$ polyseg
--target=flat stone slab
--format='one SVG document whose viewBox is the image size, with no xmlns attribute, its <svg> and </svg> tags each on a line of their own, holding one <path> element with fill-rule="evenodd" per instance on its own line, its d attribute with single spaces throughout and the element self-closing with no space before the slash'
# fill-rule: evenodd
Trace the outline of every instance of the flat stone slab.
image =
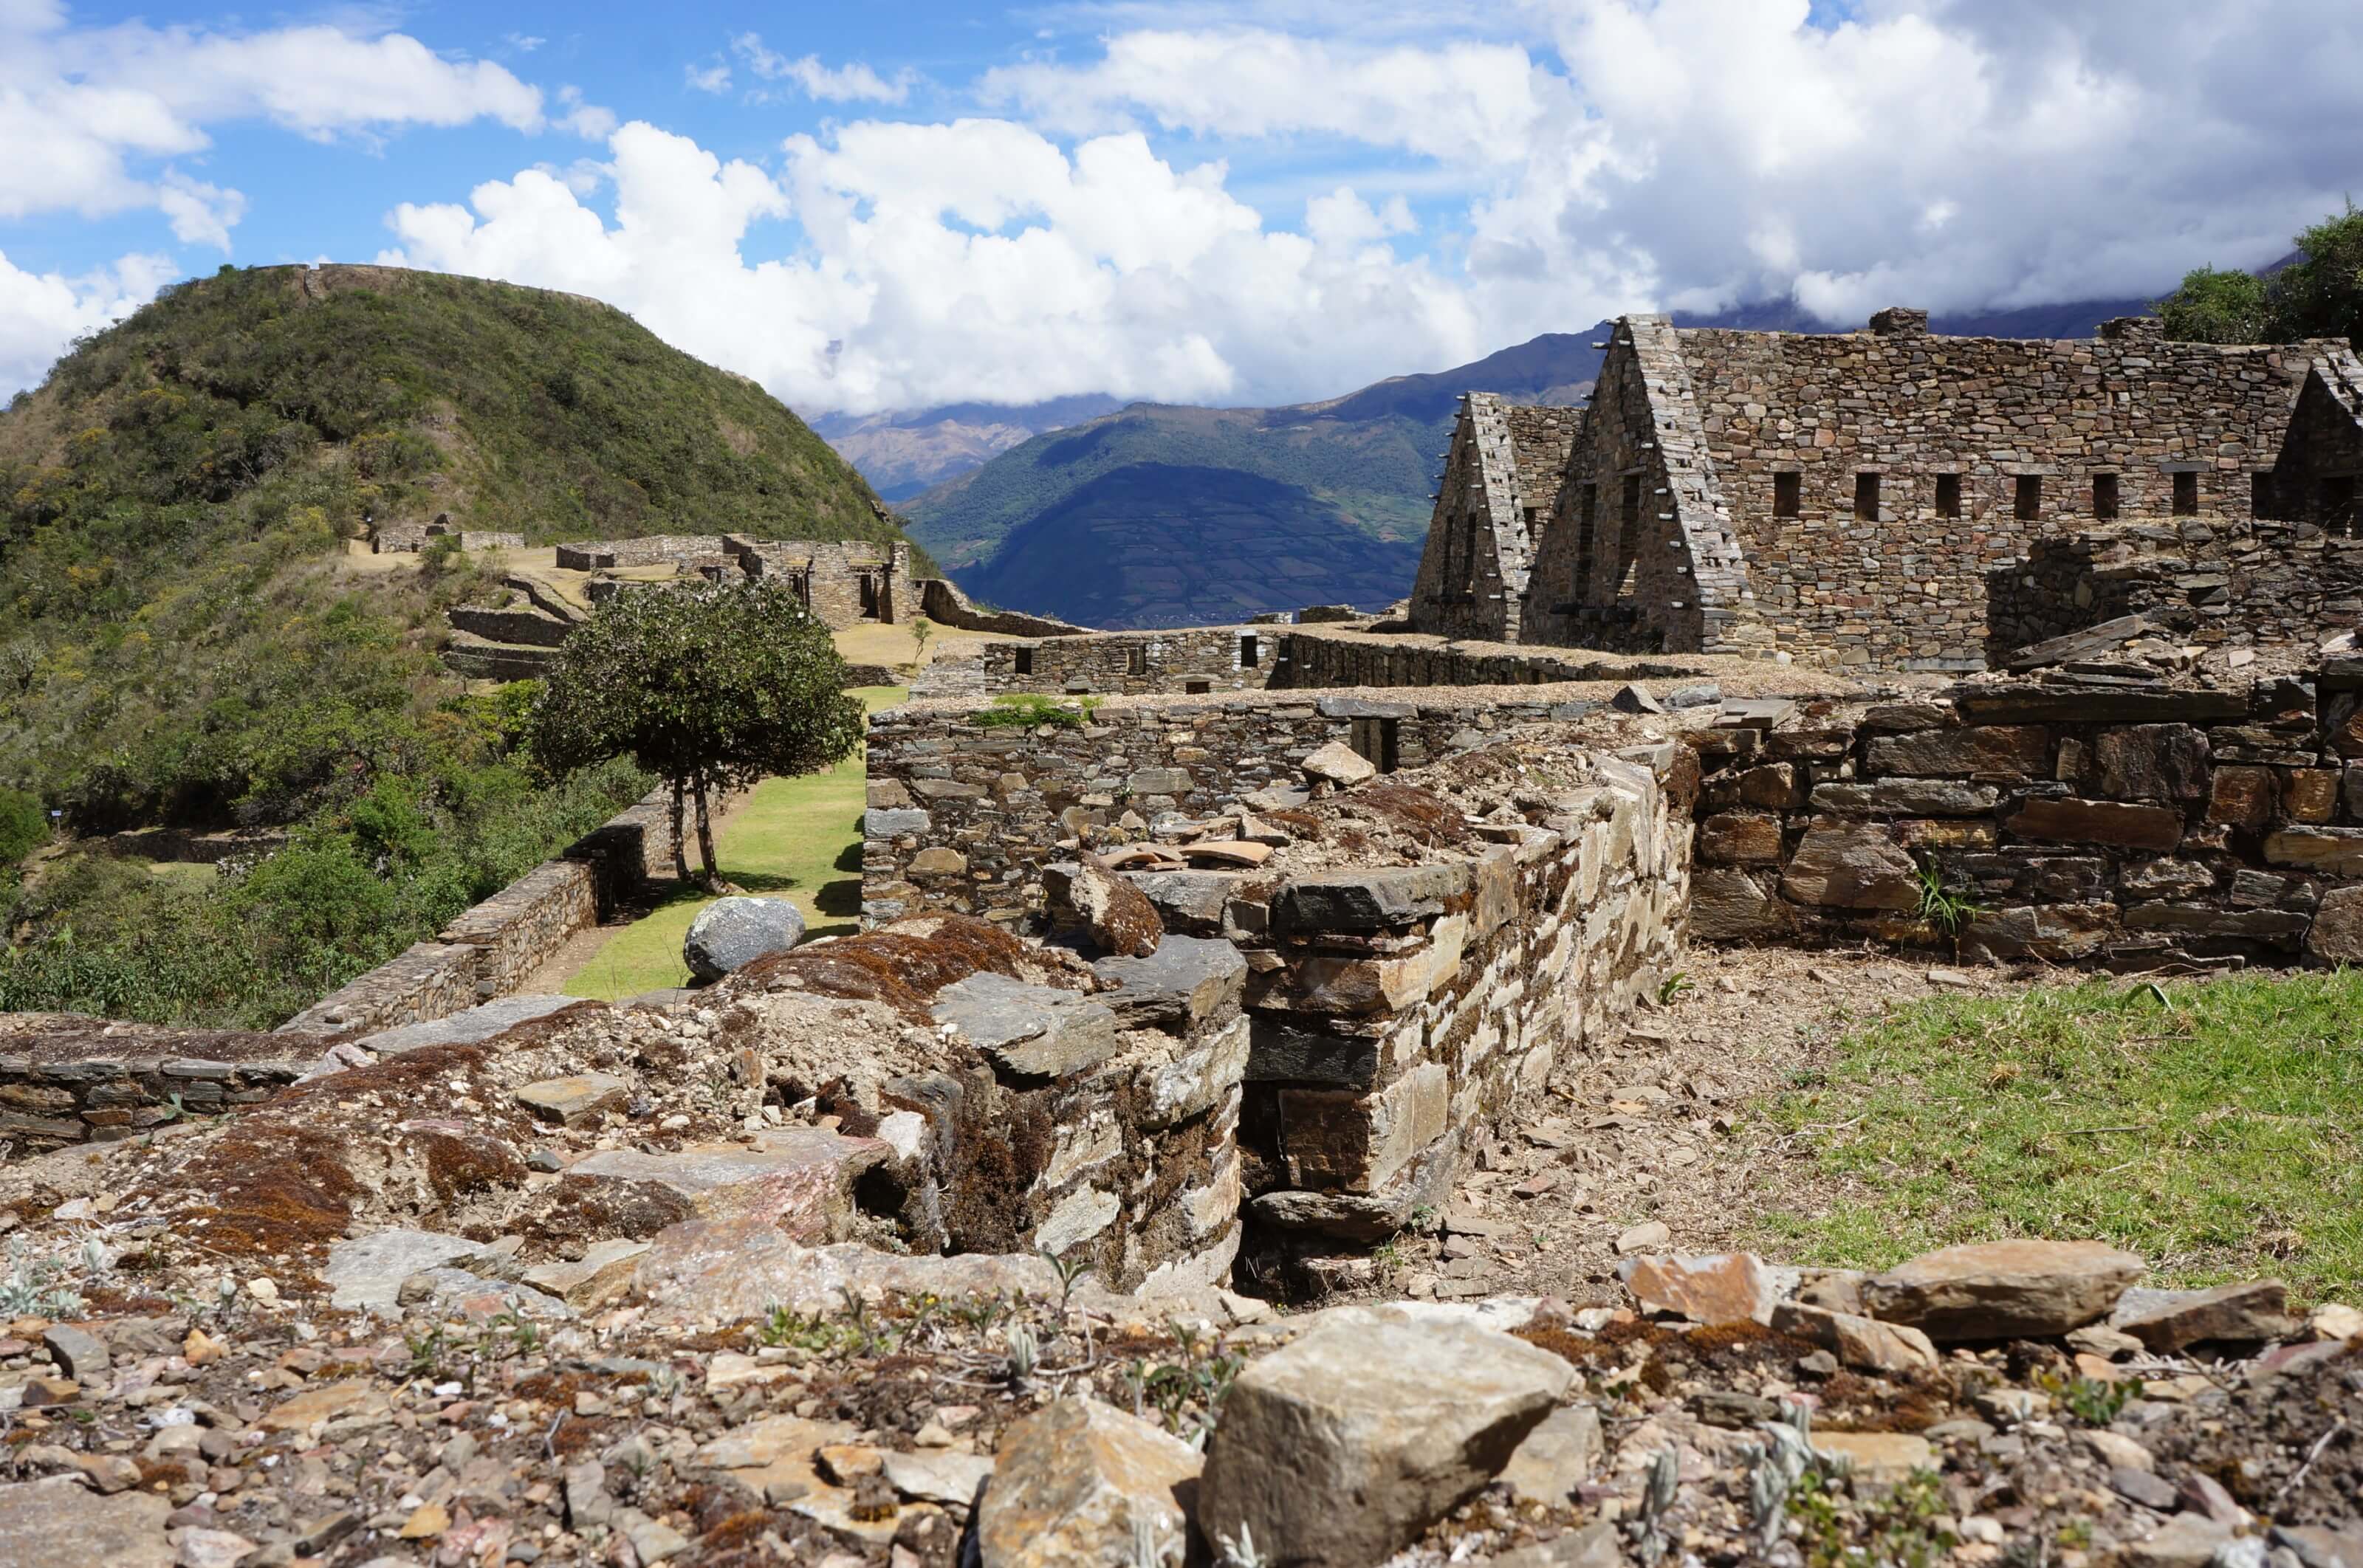
<svg viewBox="0 0 2363 1568">
<path fill-rule="evenodd" d="M 2101 1318 L 2147 1270 L 2141 1258 L 2097 1242 L 2018 1240 L 1957 1246 L 1931 1253 L 1862 1282 L 1862 1299 L 1872 1317 L 1918 1327 L 1935 1341 L 1994 1340 L 2061 1334 Z"/>
<path fill-rule="evenodd" d="M 1092 1398 L 1059 1399 L 1018 1421 L 1002 1434 L 993 1477 L 978 1507 L 975 1538 L 982 1568 L 1071 1568 L 1087 1563 L 1160 1563 L 1182 1559 L 1189 1543 L 1183 1489 L 1197 1479 L 1203 1463 L 1197 1452 L 1151 1423 Z"/>
<path fill-rule="evenodd" d="M 659 1155 L 624 1149 L 601 1152 L 567 1168 L 563 1181 L 608 1187 L 606 1197 L 630 1229 L 648 1233 L 631 1220 L 743 1217 L 763 1220 L 805 1242 L 821 1242 L 840 1237 L 850 1213 L 852 1183 L 861 1173 L 893 1157 L 892 1148 L 881 1140 L 847 1138 L 823 1129 L 776 1129 L 759 1135 L 756 1147 L 712 1147 Z"/>
<path fill-rule="evenodd" d="M 842 1311 L 849 1290 L 873 1303 L 888 1295 L 935 1295 L 948 1301 L 1003 1295 L 1056 1301 L 1062 1292 L 1057 1273 L 1047 1259 L 1031 1255 L 971 1253 L 948 1256 L 893 1254 L 851 1242 L 818 1248 L 803 1245 L 766 1221 L 742 1219 L 687 1221 L 660 1231 L 636 1266 L 634 1288 L 650 1306 L 653 1318 L 663 1322 L 727 1322 L 765 1316 L 774 1306 L 803 1313 Z"/>
<path fill-rule="evenodd" d="M 607 1110 L 623 1109 L 627 1102 L 632 1087 L 627 1080 L 605 1074 L 589 1073 L 534 1082 L 516 1090 L 516 1099 L 541 1121 L 571 1127 L 594 1119 Z"/>
<path fill-rule="evenodd" d="M 482 1250 L 481 1244 L 461 1237 L 411 1229 L 397 1228 L 333 1243 L 320 1277 L 332 1287 L 332 1307 L 392 1313 L 397 1308 L 403 1282 L 414 1274 L 442 1267 Z"/>
<path fill-rule="evenodd" d="M 2202 1290 L 2128 1289 L 2118 1300 L 2109 1319 L 2110 1326 L 2140 1340 L 2150 1352 L 2163 1354 L 2179 1353 L 2192 1345 L 2212 1342 L 2252 1343 L 2294 1337 L 2302 1326 L 2287 1314 L 2287 1287 L 2283 1281 L 2272 1279 L 2231 1284 Z"/>
<path fill-rule="evenodd" d="M 568 996 L 521 995 L 502 998 L 438 1020 L 405 1024 L 363 1036 L 353 1043 L 375 1055 L 384 1055 L 436 1045 L 479 1043 L 519 1024 L 548 1016 L 570 1007 L 587 1005 L 584 999 Z"/>
<path fill-rule="evenodd" d="M 1646 1311 L 1675 1313 L 1692 1321 L 1710 1326 L 1742 1321 L 1768 1322 L 1780 1295 L 1778 1277 L 1773 1270 L 1753 1253 L 1739 1253 L 1629 1257 L 1618 1265 L 1617 1275 L 1636 1301 Z"/>
<path fill-rule="evenodd" d="M 1093 964 L 1093 975 L 1119 988 L 1100 993 L 1099 1001 L 1111 1008 L 1125 1027 L 1154 1026 L 1182 1032 L 1237 1004 L 1247 978 L 1247 962 L 1228 940 L 1168 934 L 1148 957 L 1106 957 Z"/>
<path fill-rule="evenodd" d="M 13 1568 L 173 1568 L 176 1551 L 167 1538 L 165 1521 L 172 1510 L 169 1499 L 153 1493 L 130 1489 L 110 1496 L 96 1496 L 77 1478 L 54 1477 L 0 1487 L 0 1556 Z"/>
<path fill-rule="evenodd" d="M 1093 1068 L 1115 1055 L 1119 1045 L 1116 1014 L 1098 999 L 1034 985 L 987 972 L 970 976 L 938 993 L 932 1010 L 937 1023 L 951 1025 L 1005 1070 L 1028 1077 L 1059 1077 Z"/>
</svg>

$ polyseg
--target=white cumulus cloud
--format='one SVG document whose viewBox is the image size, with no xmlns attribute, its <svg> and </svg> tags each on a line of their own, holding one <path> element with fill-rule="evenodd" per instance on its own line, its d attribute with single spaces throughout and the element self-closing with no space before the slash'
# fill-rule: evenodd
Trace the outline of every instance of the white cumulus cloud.
<svg viewBox="0 0 2363 1568">
<path fill-rule="evenodd" d="M 54 272 L 36 273 L 17 268 L 0 251 L 0 392 L 39 383 L 61 346 L 78 337 L 107 326 L 152 298 L 159 288 L 179 274 L 179 269 L 168 256 L 128 254 L 105 269 L 84 276 L 68 277 Z"/>
<path fill-rule="evenodd" d="M 869 102 L 897 105 L 907 101 L 914 80 L 907 72 L 890 81 L 859 61 L 838 67 L 826 66 L 815 54 L 791 59 L 770 50 L 757 33 L 746 32 L 731 39 L 731 49 L 759 78 L 790 83 L 810 98 L 823 102 Z M 727 70 L 722 83 L 727 88 Z M 699 82 L 693 72 L 693 83 Z"/>
</svg>

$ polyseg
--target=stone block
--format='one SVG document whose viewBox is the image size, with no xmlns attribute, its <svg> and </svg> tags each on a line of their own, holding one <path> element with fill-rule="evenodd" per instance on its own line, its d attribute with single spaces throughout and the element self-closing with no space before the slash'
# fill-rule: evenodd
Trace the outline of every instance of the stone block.
<svg viewBox="0 0 2363 1568">
<path fill-rule="evenodd" d="M 1789 933 L 1792 923 L 1787 906 L 1764 892 L 1756 880 L 1741 870 L 1704 866 L 1692 871 L 1688 928 L 1692 940 L 1714 942 L 1738 942 L 1777 939 Z"/>
<path fill-rule="evenodd" d="M 1069 1397 L 1045 1406 L 1015 1423 L 1002 1435 L 991 1479 L 977 1504 L 975 1539 L 980 1568 L 1090 1568 L 1093 1565 L 1155 1564 L 1182 1562 L 1189 1543 L 1189 1522 L 1184 1505 L 1203 1468 L 1200 1454 L 1161 1429 L 1093 1398 Z"/>
<path fill-rule="evenodd" d="M 1292 958 L 1281 967 L 1252 978 L 1248 999 L 1252 1007 L 1349 1018 L 1403 1010 L 1423 1001 L 1459 972 L 1468 923 L 1466 916 L 1452 916 L 1437 921 L 1428 941 L 1421 947 L 1395 957 L 1355 958 L 1317 955 Z"/>
<path fill-rule="evenodd" d="M 888 839 L 907 835 L 926 834 L 930 829 L 932 819 L 928 812 L 916 808 L 895 809 L 871 808 L 865 811 L 863 822 L 864 837 Z"/>
<path fill-rule="evenodd" d="M 969 867 L 968 858 L 960 852 L 946 846 L 937 845 L 922 849 L 913 856 L 905 867 L 905 873 L 914 878 L 935 877 L 957 877 L 965 875 Z"/>
<path fill-rule="evenodd" d="M 2310 929 L 2306 944 L 2309 955 L 2323 963 L 2363 965 L 2363 885 L 2351 885 L 2331 889 L 2324 895 Z"/>
<path fill-rule="evenodd" d="M 1773 811 L 1787 811 L 1799 804 L 1798 770 L 1792 763 L 1780 762 L 1747 769 L 1738 774 L 1734 781 L 1740 802 L 1746 805 Z"/>
<path fill-rule="evenodd" d="M 1928 1336 L 1917 1329 L 1798 1302 L 1783 1301 L 1771 1309 L 1769 1321 L 1773 1329 L 1828 1350 L 1848 1367 L 1888 1373 L 1926 1373 L 1936 1371 L 1939 1358 Z"/>
<path fill-rule="evenodd" d="M 2014 906 L 1988 910 L 1972 917 L 1962 936 L 1964 955 L 1979 958 L 2014 960 L 2033 958 L 2054 962 L 2070 962 L 2090 956 L 2102 948 L 2115 931 L 2119 910 L 2114 904 L 2081 905 Z"/>
<path fill-rule="evenodd" d="M 1339 1033 L 1259 1018 L 1252 1021 L 1250 1051 L 1245 1077 L 1250 1081 L 1292 1081 L 1367 1088 L 1376 1081 L 1383 1042 L 1382 1036 Z"/>
<path fill-rule="evenodd" d="M 574 1202 L 607 1220 L 610 1229 L 630 1236 L 646 1236 L 673 1223 L 693 1219 L 746 1218 L 768 1222 L 796 1240 L 813 1243 L 841 1239 L 851 1220 L 853 1185 L 862 1174 L 893 1157 L 892 1149 L 877 1139 L 848 1138 L 819 1129 L 792 1128 L 761 1132 L 755 1147 L 693 1148 L 662 1155 L 621 1149 L 597 1153 L 569 1166 L 560 1180 Z"/>
<path fill-rule="evenodd" d="M 1250 1538 L 1270 1562 L 1310 1568 L 1369 1568 L 1412 1543 L 1426 1529 L 1499 1475 L 1568 1388 L 1573 1371 L 1565 1361 L 1504 1334 L 1462 1323 L 1381 1323 L 1325 1326 L 1249 1365 L 1233 1385 L 1210 1447 L 1199 1500 L 1200 1529 L 1211 1541 Z M 1337 1506 L 1309 1507 L 1307 1499 L 1328 1499 Z"/>
<path fill-rule="evenodd" d="M 2262 832 L 2276 815 L 2278 791 L 2276 776 L 2271 768 L 2244 765 L 2227 765 L 2215 767 L 2212 774 L 2208 814 L 2208 821 L 2249 832 Z"/>
<path fill-rule="evenodd" d="M 2119 886 L 2126 894 L 2139 898 L 2186 898 L 2213 889 L 2216 879 L 2213 868 L 2201 862 L 2169 857 L 2126 865 L 2119 878 Z"/>
<path fill-rule="evenodd" d="M 1814 787 L 1810 802 L 1814 811 L 1847 814 L 1898 814 L 1916 816 L 1976 816 L 1994 811 L 2001 793 L 1994 785 L 1897 778 L 1864 783 L 1825 783 Z"/>
<path fill-rule="evenodd" d="M 2202 798 L 2208 789 L 2208 744 L 2205 734 L 2187 724 L 2151 724 L 2105 732 L 2093 743 L 2093 756 L 2102 793 L 2118 800 L 2183 801 Z"/>
<path fill-rule="evenodd" d="M 1840 908 L 1899 910 L 1917 909 L 1920 889 L 1915 865 L 1884 826 L 1822 818 L 1811 824 L 1783 873 L 1781 891 L 1797 902 Z"/>
<path fill-rule="evenodd" d="M 2294 1338 L 2301 1325 L 2287 1314 L 2287 1285 L 2276 1279 L 2229 1284 L 2204 1290 L 2154 1290 L 2136 1287 L 2126 1291 L 2111 1314 L 2109 1326 L 2136 1338 L 2154 1354 L 2179 1354 L 2193 1345 L 2207 1342 L 2253 1343 Z"/>
<path fill-rule="evenodd" d="M 1681 1316 L 1691 1321 L 1710 1326 L 1745 1321 L 1768 1323 L 1780 1295 L 1778 1278 L 1760 1258 L 1746 1252 L 1706 1254 L 1628 1257 L 1617 1265 L 1618 1277 L 1641 1310 Z"/>
<path fill-rule="evenodd" d="M 1341 742 L 1332 742 L 1318 748 L 1305 757 L 1299 767 L 1310 777 L 1341 786 L 1358 784 L 1376 776 L 1376 766 Z"/>
<path fill-rule="evenodd" d="M 1292 1185 L 1367 1194 L 1383 1187 L 1420 1152 L 1447 1132 L 1450 1118 L 1450 1076 L 1443 1064 L 1429 1062 L 1414 1067 L 1388 1088 L 1370 1096 L 1324 1089 L 1286 1088 L 1278 1093 L 1281 1151 Z"/>
<path fill-rule="evenodd" d="M 2223 910 L 2202 905 L 2158 902 L 2136 905 L 2124 913 L 2124 925 L 2128 930 L 2169 932 L 2253 940 L 2294 951 L 2312 922 L 2304 913 L 2275 910 Z"/>
<path fill-rule="evenodd" d="M 1734 811 L 1716 813 L 1700 823 L 1695 843 L 1697 855 L 1701 860 L 1723 864 L 1778 864 L 1782 844 L 1782 819 L 1762 812 Z"/>
<path fill-rule="evenodd" d="M 1409 867 L 1318 873 L 1292 878 L 1271 900 L 1273 931 L 1281 934 L 1307 934 L 1324 932 L 1360 933 L 1400 927 L 1443 912 L 1446 900 L 1464 893 L 1469 886 L 1470 869 L 1465 863 L 1446 863 Z"/>
<path fill-rule="evenodd" d="M 2314 824 L 2330 822 L 2337 810 L 2340 778 L 2338 770 L 2319 768 L 2290 769 L 2284 776 L 2282 795 L 2283 808 L 2289 819 L 2294 823 Z"/>
<path fill-rule="evenodd" d="M 2269 862 L 2329 875 L 2363 877 L 2363 828 L 2305 827 L 2287 829 L 2270 834 L 2264 842 L 2264 856 Z"/>
<path fill-rule="evenodd" d="M 1237 1008 L 1244 988 L 1248 966 L 1232 944 L 1225 940 L 1169 934 L 1145 957 L 1106 957 L 1093 963 L 1093 974 L 1112 989 L 1101 991 L 1098 999 L 1112 1010 L 1125 1028 L 1155 1027 L 1184 1033 Z"/>
<path fill-rule="evenodd" d="M 1119 1045 L 1116 1015 L 1106 1004 L 1082 994 L 1031 985 L 996 974 L 979 972 L 939 991 L 932 1010 L 937 1023 L 951 1025 L 1006 1071 L 1026 1077 L 1063 1077 L 1093 1068 L 1115 1055 Z"/>
<path fill-rule="evenodd" d="M 2049 731 L 2040 726 L 1994 724 L 1972 728 L 1924 730 L 1900 734 L 1876 736 L 1869 741 L 1866 755 L 1869 772 L 1922 777 L 2036 778 L 2047 772 Z"/>
<path fill-rule="evenodd" d="M 1241 878 L 1238 873 L 1198 870 L 1123 872 L 1119 874 L 1148 896 L 1169 929 L 1198 936 L 1215 936 L 1221 933 L 1225 907 Z"/>
<path fill-rule="evenodd" d="M 2141 1258 L 2093 1242 L 2022 1240 L 1962 1245 L 1927 1253 L 1861 1283 L 1862 1298 L 1868 1309 L 1884 1322 L 1912 1324 L 1939 1342 L 2055 1336 L 2102 1317 L 2147 1271 Z"/>
<path fill-rule="evenodd" d="M 611 1074 L 588 1073 L 535 1082 L 517 1089 L 516 1099 L 541 1121 L 571 1127 L 594 1121 L 605 1112 L 622 1110 L 630 1097 L 630 1083 Z"/>
<path fill-rule="evenodd" d="M 2170 851 L 2180 844 L 2184 825 L 2179 812 L 2165 807 L 2084 800 L 2071 797 L 2038 798 L 2028 799 L 2003 824 L 2007 831 L 2018 836 L 2042 840 L 2098 844 L 2135 849 Z"/>
</svg>

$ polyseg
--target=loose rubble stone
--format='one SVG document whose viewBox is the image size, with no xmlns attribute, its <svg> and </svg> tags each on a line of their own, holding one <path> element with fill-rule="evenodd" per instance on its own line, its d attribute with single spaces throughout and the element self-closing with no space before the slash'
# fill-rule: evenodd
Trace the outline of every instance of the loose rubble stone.
<svg viewBox="0 0 2363 1568">
<path fill-rule="evenodd" d="M 66 1324 L 55 1324 L 43 1331 L 42 1340 L 51 1353 L 52 1360 L 69 1378 L 82 1379 L 94 1376 L 105 1372 L 110 1364 L 110 1355 L 105 1343 L 83 1330 Z"/>
<path fill-rule="evenodd" d="M 2095 1242 L 2026 1240 L 1969 1244 L 1930 1253 L 1862 1283 L 1863 1298 L 1870 1312 L 1882 1320 L 1913 1325 L 1939 1342 L 2060 1334 L 2105 1315 L 2124 1291 L 2147 1272 L 2140 1258 Z"/>
<path fill-rule="evenodd" d="M 801 1245 L 766 1221 L 743 1219 L 687 1221 L 659 1233 L 636 1265 L 635 1288 L 662 1321 L 733 1321 L 764 1317 L 775 1306 L 804 1314 L 841 1310 L 849 1291 L 867 1300 L 927 1294 L 952 1300 L 995 1295 L 1055 1300 L 1061 1292 L 1056 1271 L 1040 1256 L 973 1253 L 940 1257 L 888 1253 L 852 1243 L 816 1248 Z"/>
<path fill-rule="evenodd" d="M 2134 1542 L 2127 1550 L 2127 1562 L 2142 1568 L 2205 1568 L 2214 1561 L 2217 1551 L 2232 1540 L 2233 1527 L 2194 1513 L 2176 1514 L 2145 1540 Z"/>
<path fill-rule="evenodd" d="M 1042 876 L 1055 918 L 1082 927 L 1100 952 L 1117 957 L 1139 958 L 1154 953 L 1165 932 L 1156 906 L 1139 888 L 1109 869 L 1098 857 L 1087 855 L 1078 861 L 1045 867 Z"/>
<path fill-rule="evenodd" d="M 853 1185 L 860 1175 L 891 1158 L 893 1151 L 880 1140 L 848 1138 L 815 1127 L 766 1130 L 752 1149 L 727 1145 L 655 1155 L 634 1150 L 610 1150 L 574 1163 L 560 1180 L 629 1235 L 645 1236 L 686 1219 L 747 1218 L 764 1220 L 798 1241 L 814 1243 L 842 1239 L 851 1220 Z"/>
<path fill-rule="evenodd" d="M 0 1486 L 0 1556 L 13 1568 L 172 1568 L 175 1554 L 165 1535 L 165 1521 L 172 1505 L 154 1493 L 127 1491 L 114 1496 L 98 1498 L 76 1480 L 60 1477 Z"/>
<path fill-rule="evenodd" d="M 1773 1309 L 1769 1319 L 1773 1329 L 1832 1351 L 1844 1364 L 1860 1369 L 1899 1373 L 1934 1371 L 1939 1363 L 1930 1337 L 1917 1329 L 1795 1302 L 1781 1302 Z"/>
<path fill-rule="evenodd" d="M 579 1260 L 556 1262 L 528 1268 L 522 1276 L 524 1283 L 556 1297 L 577 1309 L 590 1309 L 621 1298 L 628 1291 L 640 1257 L 649 1250 L 649 1243 L 612 1238 L 591 1246 Z"/>
<path fill-rule="evenodd" d="M 1903 1479 L 1916 1471 L 1935 1468 L 1936 1453 L 1927 1438 L 1914 1434 L 1882 1432 L 1826 1432 L 1816 1430 L 1811 1440 L 1813 1450 L 1825 1457 L 1848 1462 L 1858 1476 L 1874 1485 L 1888 1485 Z"/>
<path fill-rule="evenodd" d="M 1382 1322 L 1366 1327 L 1341 1323 L 1323 1327 L 1249 1366 L 1234 1384 L 1213 1439 L 1201 1490 L 1200 1526 L 1211 1540 L 1237 1540 L 1244 1529 L 1274 1562 L 1360 1567 L 1383 1560 L 1494 1476 L 1566 1390 L 1573 1371 L 1564 1361 L 1505 1335 L 1456 1322 L 1420 1327 Z M 1307 1508 L 1307 1498 L 1334 1499 L 1327 1507 Z"/>
<path fill-rule="evenodd" d="M 540 1120 L 571 1127 L 590 1121 L 605 1112 L 625 1108 L 632 1088 L 627 1081 L 606 1074 L 587 1073 L 534 1082 L 516 1091 L 517 1100 Z"/>
<path fill-rule="evenodd" d="M 1670 1230 L 1662 1221 L 1649 1220 L 1631 1227 L 1620 1233 L 1615 1243 L 1615 1250 L 1622 1256 L 1629 1256 L 1666 1245 L 1671 1239 Z"/>
<path fill-rule="evenodd" d="M 496 999 L 441 1018 L 374 1032 L 353 1043 L 372 1056 L 383 1056 L 429 1046 L 482 1043 L 522 1024 L 572 1008 L 586 1006 L 582 999 L 566 996 L 520 995 Z"/>
<path fill-rule="evenodd" d="M 683 940 L 682 960 L 698 978 L 711 983 L 760 958 L 792 950 L 804 938 L 804 919 L 791 902 L 781 899 L 733 896 L 717 900 L 696 914 Z"/>
<path fill-rule="evenodd" d="M 1499 1476 L 1518 1499 L 1555 1507 L 1567 1503 L 1576 1487 L 1590 1479 L 1601 1455 L 1602 1430 L 1598 1411 L 1589 1405 L 1575 1405 L 1553 1410 L 1519 1445 Z"/>
<path fill-rule="evenodd" d="M 1300 766 L 1312 778 L 1341 786 L 1359 784 L 1376 776 L 1376 766 L 1342 743 L 1334 742 L 1324 745 L 1308 755 Z"/>
<path fill-rule="evenodd" d="M 1100 993 L 1098 999 L 1114 1011 L 1124 1027 L 1163 1027 L 1184 1032 L 1236 1006 L 1244 988 L 1248 966 L 1233 944 L 1220 939 L 1167 935 L 1147 957 L 1105 957 L 1093 964 L 1093 974 L 1117 988 Z"/>
<path fill-rule="evenodd" d="M 1618 1277 L 1644 1311 L 1674 1313 L 1698 1323 L 1711 1325 L 1748 1320 L 1768 1322 L 1780 1294 L 1778 1278 L 1759 1257 L 1745 1253 L 1629 1258 L 1618 1266 Z"/>
<path fill-rule="evenodd" d="M 995 1470 L 995 1461 L 989 1456 L 925 1449 L 907 1452 L 890 1452 L 883 1456 L 882 1474 L 903 1497 L 942 1505 L 963 1516 L 973 1505 L 980 1489 Z"/>
<path fill-rule="evenodd" d="M 463 1238 L 423 1231 L 398 1229 L 380 1231 L 333 1244 L 320 1275 L 334 1289 L 330 1303 L 338 1308 L 388 1312 L 396 1307 L 403 1282 L 414 1274 L 445 1265 L 481 1251 L 481 1244 Z"/>
<path fill-rule="evenodd" d="M 1199 1453 L 1157 1427 L 1090 1397 L 1059 1399 L 1012 1426 L 1003 1436 L 991 1481 L 977 1509 L 976 1540 L 982 1568 L 1104 1568 L 1180 1562 L 1188 1541 L 1183 1489 L 1198 1478 L 1203 1463 Z"/>
<path fill-rule="evenodd" d="M 2287 1314 L 2287 1286 L 2278 1279 L 2231 1284 L 2203 1290 L 2127 1289 L 2110 1316 L 2111 1326 L 2136 1338 L 2155 1353 L 2175 1353 L 2204 1342 L 2261 1342 L 2291 1337 L 2301 1326 Z"/>
</svg>

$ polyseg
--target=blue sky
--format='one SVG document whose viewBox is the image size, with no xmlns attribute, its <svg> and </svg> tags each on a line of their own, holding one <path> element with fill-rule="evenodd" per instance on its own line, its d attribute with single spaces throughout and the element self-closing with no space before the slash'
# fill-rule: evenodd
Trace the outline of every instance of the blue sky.
<svg viewBox="0 0 2363 1568">
<path fill-rule="evenodd" d="M 608 298 L 683 348 L 755 377 L 800 409 L 868 411 L 971 399 L 1017 403 L 1075 392 L 1241 403 L 1335 394 L 1385 374 L 1438 368 L 1625 309 L 1714 306 L 1789 293 L 1836 323 L 1895 302 L 1953 309 L 2156 292 L 2194 263 L 2256 264 L 2363 182 L 2363 10 L 2349 0 L 1435 0 L 1429 4 L 1115 0 L 1045 5 L 350 6 L 265 13 L 0 0 L 0 393 L 37 381 L 62 345 L 181 278 L 224 263 L 372 259 L 503 277 Z"/>
</svg>

